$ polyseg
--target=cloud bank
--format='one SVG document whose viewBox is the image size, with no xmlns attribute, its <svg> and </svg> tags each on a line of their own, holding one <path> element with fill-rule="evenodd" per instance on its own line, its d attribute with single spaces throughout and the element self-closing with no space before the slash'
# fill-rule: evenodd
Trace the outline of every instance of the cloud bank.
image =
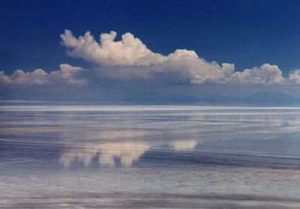
<svg viewBox="0 0 300 209">
<path fill-rule="evenodd" d="M 120 41 L 116 41 L 117 33 L 113 31 L 101 34 L 98 42 L 89 32 L 77 38 L 69 30 L 65 30 L 64 34 L 61 35 L 63 45 L 67 48 L 67 52 L 70 56 L 82 59 L 95 65 L 95 70 L 102 75 L 108 75 L 115 78 L 131 78 L 135 77 L 151 79 L 169 78 L 178 82 L 186 82 L 192 84 L 214 83 L 229 84 L 280 84 L 285 82 L 281 71 L 277 65 L 266 64 L 239 72 L 235 71 L 235 64 L 225 63 L 219 64 L 215 62 L 209 62 L 199 57 L 194 50 L 178 49 L 166 56 L 161 54 L 152 52 L 142 41 L 130 33 L 123 34 Z"/>
<path fill-rule="evenodd" d="M 71 57 L 83 60 L 90 67 L 73 66 L 69 64 L 61 64 L 58 69 L 52 71 L 41 69 L 26 72 L 26 71 L 19 69 L 10 75 L 0 72 L 0 85 L 1 89 L 32 87 L 38 86 L 44 88 L 43 95 L 50 88 L 60 86 L 65 87 L 70 90 L 77 89 L 74 94 L 84 88 L 91 90 L 89 95 L 95 95 L 101 91 L 109 98 L 113 95 L 123 95 L 127 92 L 131 92 L 130 98 L 140 94 L 145 90 L 149 91 L 143 95 L 157 94 L 162 98 L 166 97 L 160 92 L 165 91 L 169 94 L 175 95 L 180 93 L 180 97 L 184 96 L 191 98 L 198 94 L 197 91 L 201 88 L 206 88 L 205 85 L 213 85 L 220 89 L 219 94 L 220 95 L 227 90 L 227 94 L 231 96 L 233 94 L 246 96 L 247 92 L 258 93 L 251 90 L 260 86 L 264 88 L 283 89 L 287 87 L 297 87 L 300 83 L 300 69 L 293 71 L 286 77 L 284 75 L 278 65 L 267 63 L 239 71 L 235 69 L 235 65 L 231 63 L 218 63 L 214 61 L 208 61 L 198 56 L 194 50 L 178 49 L 167 55 L 154 52 L 147 47 L 141 40 L 130 33 L 125 33 L 118 40 L 116 32 L 102 33 L 98 40 L 89 32 L 79 37 L 74 36 L 70 30 L 65 30 L 61 36 L 61 43 L 66 49 L 66 53 Z M 124 90 L 114 93 L 111 87 L 118 85 Z M 184 86 L 189 88 L 177 90 L 178 85 Z M 239 90 L 234 87 L 238 86 L 247 90 Z M 212 88 L 208 91 L 204 90 L 201 93 L 211 92 Z"/>
<path fill-rule="evenodd" d="M 254 67 L 240 72 L 235 70 L 234 64 L 226 63 L 219 64 L 215 62 L 209 62 L 199 57 L 194 50 L 178 49 L 166 56 L 161 54 L 152 52 L 141 40 L 130 33 L 126 33 L 121 36 L 121 40 L 116 40 L 117 33 L 113 31 L 101 34 L 98 42 L 88 31 L 82 36 L 76 37 L 68 30 L 61 34 L 62 44 L 66 47 L 68 55 L 85 60 L 94 65 L 88 71 L 93 71 L 95 75 L 109 77 L 116 79 L 123 79 L 127 78 L 134 79 L 162 79 L 193 84 L 213 83 L 224 84 L 282 84 L 287 80 L 282 75 L 282 73 L 278 66 L 266 63 L 258 67 Z M 78 76 L 83 70 L 79 67 L 74 67 L 67 64 L 61 64 L 59 70 L 53 71 L 49 73 L 41 69 L 37 69 L 31 72 L 25 72 L 22 70 L 16 70 L 11 76 L 5 75 L 3 71 L 0 75 L 0 83 L 6 85 L 47 85 L 55 83 L 64 82 L 69 85 L 85 85 L 89 82 L 83 73 Z M 299 83 L 299 71 L 295 71 L 290 74 L 288 80 L 295 83 Z"/>
</svg>

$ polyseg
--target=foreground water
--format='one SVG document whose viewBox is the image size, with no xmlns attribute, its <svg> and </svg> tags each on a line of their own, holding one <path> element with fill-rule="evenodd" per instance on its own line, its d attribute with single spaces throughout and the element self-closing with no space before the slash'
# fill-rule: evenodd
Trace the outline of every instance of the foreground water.
<svg viewBox="0 0 300 209">
<path fill-rule="evenodd" d="M 30 103 L 26 104 L 13 102 L 0 104 L 0 208 L 174 208 L 243 209 L 250 208 L 259 209 L 300 208 L 300 108 L 275 107 L 271 108 L 180 106 L 104 106 Z"/>
</svg>

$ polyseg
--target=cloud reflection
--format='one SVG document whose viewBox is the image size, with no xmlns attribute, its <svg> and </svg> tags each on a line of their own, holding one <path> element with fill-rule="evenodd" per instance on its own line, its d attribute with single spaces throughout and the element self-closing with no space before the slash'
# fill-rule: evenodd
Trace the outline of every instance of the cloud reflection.
<svg viewBox="0 0 300 209">
<path fill-rule="evenodd" d="M 170 147 L 171 147 L 176 151 L 193 151 L 197 145 L 198 144 L 197 140 L 177 140 L 179 141 L 175 141 L 170 143 Z"/>
<path fill-rule="evenodd" d="M 146 143 L 140 142 L 117 142 L 113 143 L 93 144 L 94 143 L 87 144 L 82 148 L 73 148 L 67 151 L 62 154 L 59 160 L 65 167 L 69 167 L 73 162 L 78 162 L 82 163 L 86 167 L 90 165 L 93 159 L 97 159 L 100 165 L 115 166 L 117 160 L 119 160 L 121 165 L 128 167 L 132 166 L 146 151 L 150 149 L 150 145 Z"/>
</svg>

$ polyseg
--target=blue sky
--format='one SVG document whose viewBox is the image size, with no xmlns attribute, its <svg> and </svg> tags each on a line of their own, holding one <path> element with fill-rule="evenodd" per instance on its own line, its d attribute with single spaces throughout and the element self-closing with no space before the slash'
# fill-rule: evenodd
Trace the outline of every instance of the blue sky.
<svg viewBox="0 0 300 209">
<path fill-rule="evenodd" d="M 165 57 L 179 49 L 194 51 L 201 59 L 205 59 L 208 63 L 217 62 L 220 66 L 224 63 L 233 63 L 237 72 L 258 67 L 260 71 L 241 76 L 247 76 L 247 85 L 255 83 L 260 77 L 250 83 L 248 78 L 269 70 L 264 64 L 269 64 L 272 72 L 277 71 L 277 66 L 284 78 L 288 78 L 289 74 L 300 68 L 299 54 L 300 50 L 300 2 L 291 0 L 287 1 L 267 1 L 263 0 L 225 1 L 221 0 L 199 1 L 134 1 L 36 1 L 16 1 L 0 0 L 0 68 L 6 76 L 10 76 L 17 68 L 25 72 L 31 72 L 37 69 L 41 69 L 47 73 L 54 71 L 61 70 L 60 65 L 67 64 L 73 67 L 102 69 L 99 80 L 107 86 L 108 80 L 116 81 L 116 77 L 105 79 L 102 74 L 103 68 L 107 67 L 107 60 L 93 61 L 88 55 L 69 53 L 77 48 L 62 42 L 60 35 L 68 28 L 76 38 L 89 30 L 97 42 L 100 34 L 116 31 L 118 35 L 116 41 L 121 39 L 120 35 L 128 32 L 140 40 L 152 53 L 159 53 Z M 194 78 L 172 79 L 178 75 L 163 72 L 163 76 L 175 83 L 195 82 Z M 215 78 L 202 82 L 197 78 L 196 83 L 203 85 L 214 82 Z M 293 76 L 295 83 L 300 82 L 300 73 Z M 266 81 L 265 76 L 263 83 L 278 83 L 278 75 L 273 82 Z M 55 79 L 65 77 L 64 73 L 58 72 Z M 235 75 L 231 80 L 236 80 L 240 83 L 240 76 Z M 290 94 L 294 94 L 284 88 L 280 88 Z M 140 79 L 134 78 L 134 82 L 138 83 Z M 6 77 L 2 79 L 11 80 L 14 78 Z M 293 92 L 297 91 L 297 87 L 293 87 Z M 95 77 L 89 73 L 88 77 Z M 93 80 L 94 84 L 100 82 Z M 173 67 L 166 65 L 168 69 Z M 112 74 L 118 74 L 118 70 Z M 221 83 L 219 77 L 217 83 Z M 130 66 L 127 62 L 126 67 Z"/>
<path fill-rule="evenodd" d="M 300 3 L 296 1 L 266 1 L 262 0 L 256 1 L 184 1 L 73 1 L 16 1 L 0 0 L 0 26 L 1 30 L 0 37 L 0 69 L 11 72 L 17 68 L 33 69 L 39 67 L 52 69 L 68 59 L 59 43 L 59 35 L 67 28 L 79 35 L 88 30 L 97 35 L 103 32 L 114 30 L 119 33 L 130 32 L 136 35 L 151 49 L 160 53 L 167 54 L 178 48 L 194 49 L 201 57 L 220 62 L 226 62 L 235 63 L 239 69 L 260 65 L 267 62 L 274 63 L 280 66 L 284 72 L 300 67 L 299 57 L 300 47 Z"/>
</svg>

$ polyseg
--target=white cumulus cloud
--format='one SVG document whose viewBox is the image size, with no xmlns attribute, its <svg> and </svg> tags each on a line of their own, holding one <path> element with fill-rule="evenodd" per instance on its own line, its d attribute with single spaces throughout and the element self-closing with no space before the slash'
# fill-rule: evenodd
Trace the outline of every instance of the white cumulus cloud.
<svg viewBox="0 0 300 209">
<path fill-rule="evenodd" d="M 194 50 L 178 49 L 167 55 L 156 53 L 149 49 L 141 40 L 130 33 L 126 33 L 121 36 L 120 40 L 117 39 L 117 33 L 113 31 L 109 33 L 102 33 L 97 41 L 89 31 L 78 37 L 74 36 L 70 30 L 66 30 L 61 36 L 62 44 L 66 47 L 68 55 L 87 61 L 90 65 L 89 69 L 79 67 L 75 67 L 68 64 L 61 64 L 58 70 L 49 72 L 42 69 L 37 69 L 30 72 L 26 72 L 22 70 L 17 70 L 9 76 L 0 71 L 0 85 L 12 86 L 29 85 L 46 86 L 59 84 L 75 86 L 82 86 L 90 84 L 101 83 L 101 81 L 111 79 L 119 81 L 131 79 L 144 81 L 148 80 L 153 81 L 159 81 L 164 84 L 182 83 L 186 84 L 195 85 L 203 84 L 207 83 L 232 85 L 276 85 L 289 83 L 300 84 L 300 70 L 292 71 L 288 78 L 283 77 L 281 69 L 276 65 L 266 63 L 259 66 L 237 71 L 234 64 L 228 63 L 224 63 L 210 62 L 198 56 Z"/>
<path fill-rule="evenodd" d="M 296 70 L 290 73 L 289 75 L 289 79 L 292 83 L 299 84 L 300 84 L 300 69 L 299 69 L 297 70 Z"/>
<path fill-rule="evenodd" d="M 61 35 L 62 40 L 64 45 L 70 50 L 69 53 L 72 56 L 82 58 L 97 64 L 106 65 L 119 65 L 123 66 L 134 65 L 148 65 L 152 62 L 157 63 L 163 56 L 155 54 L 144 45 L 141 40 L 135 37 L 130 33 L 126 33 L 122 35 L 122 39 L 119 41 L 115 41 L 117 34 L 116 32 L 112 31 L 109 33 L 102 33 L 100 36 L 99 42 L 96 41 L 89 31 L 84 34 L 84 35 L 77 38 L 73 36 L 72 32 L 68 30 L 65 30 L 65 33 Z"/>
<path fill-rule="evenodd" d="M 255 84 L 279 84 L 284 82 L 284 77 L 282 76 L 282 72 L 277 65 L 265 64 L 264 64 L 259 67 L 255 67 L 250 69 L 245 69 L 245 70 L 241 72 L 237 72 L 233 73 L 231 78 L 233 83 L 234 82 L 244 83 Z"/>
<path fill-rule="evenodd" d="M 7 75 L 2 71 L 0 74 L 0 84 L 5 85 L 25 85 L 30 86 L 34 85 L 41 86 L 59 84 L 79 86 L 85 85 L 87 81 L 84 79 L 76 75 L 84 70 L 79 67 L 75 67 L 68 64 L 62 64 L 58 67 L 61 69 L 52 71 L 49 73 L 42 69 L 37 69 L 31 72 L 26 72 L 22 70 L 18 69 L 11 75 Z"/>
<path fill-rule="evenodd" d="M 236 84 L 279 84 L 284 82 L 284 78 L 281 71 L 277 65 L 266 64 L 239 72 L 235 70 L 234 64 L 226 63 L 219 64 L 215 62 L 209 62 L 199 57 L 195 51 L 183 49 L 178 49 L 166 56 L 153 52 L 139 39 L 130 33 L 123 34 L 120 41 L 116 41 L 117 33 L 113 31 L 101 34 L 98 42 L 89 31 L 77 38 L 69 30 L 65 30 L 64 34 L 61 35 L 63 45 L 67 48 L 69 55 L 80 58 L 97 65 L 96 70 L 100 69 L 101 73 L 117 78 L 128 78 L 137 77 L 157 79 L 166 78 L 177 81 L 186 82 L 193 84 L 211 83 Z"/>
</svg>

